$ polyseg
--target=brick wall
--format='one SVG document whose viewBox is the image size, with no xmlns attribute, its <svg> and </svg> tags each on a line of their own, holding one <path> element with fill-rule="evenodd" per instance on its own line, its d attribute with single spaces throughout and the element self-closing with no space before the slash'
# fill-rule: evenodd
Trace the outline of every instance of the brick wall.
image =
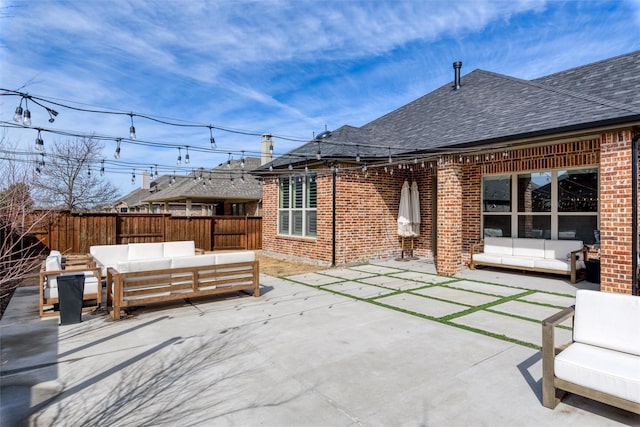
<svg viewBox="0 0 640 427">
<path fill-rule="evenodd" d="M 632 219 L 631 168 L 632 155 L 631 148 L 631 132 L 616 132 L 603 135 L 601 146 L 600 186 L 601 190 L 600 203 L 601 238 L 601 291 L 631 293 L 632 263 L 631 252 L 632 248 L 631 217 Z"/>
<path fill-rule="evenodd" d="M 425 258 L 433 258 L 432 236 L 434 224 L 432 181 L 437 174 L 437 229 L 438 233 L 437 266 L 439 274 L 455 275 L 469 259 L 470 246 L 481 239 L 481 180 L 483 175 L 580 167 L 598 166 L 602 160 L 600 171 L 600 215 L 602 243 L 602 289 L 607 291 L 630 292 L 631 252 L 630 131 L 603 134 L 602 139 L 591 139 L 504 151 L 484 152 L 442 157 L 440 161 L 427 161 L 425 166 L 411 162 L 401 169 L 394 165 L 392 175 L 389 168 L 370 168 L 367 179 L 361 171 L 347 169 L 350 165 L 341 165 L 336 184 L 336 261 L 338 265 L 400 256 L 401 242 L 397 234 L 397 214 L 401 187 L 404 179 L 417 181 L 421 197 L 422 220 L 419 237 L 414 241 L 416 255 Z M 277 235 L 277 204 L 278 184 L 271 179 L 266 179 L 263 191 L 263 248 L 268 251 L 330 264 L 332 253 L 332 176 L 327 169 L 317 176 L 318 200 L 317 239 L 304 239 Z"/>
</svg>

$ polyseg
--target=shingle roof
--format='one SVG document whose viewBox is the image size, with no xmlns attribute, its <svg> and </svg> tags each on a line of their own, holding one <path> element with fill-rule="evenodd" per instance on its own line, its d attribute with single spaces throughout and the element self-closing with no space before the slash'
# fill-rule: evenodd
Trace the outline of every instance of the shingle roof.
<svg viewBox="0 0 640 427">
<path fill-rule="evenodd" d="M 358 151 L 362 157 L 371 156 L 385 157 L 390 149 L 392 154 L 426 152 L 499 142 L 519 138 L 590 128 L 604 124 L 625 123 L 640 120 L 640 51 L 528 81 L 478 69 L 462 77 L 460 90 L 455 90 L 448 84 L 359 128 L 344 125 L 320 142 L 312 141 L 274 160 L 273 167 L 285 166 L 290 160 L 314 159 L 319 147 L 323 158 L 353 158 Z M 268 166 L 262 166 L 258 171 L 265 171 Z"/>
<path fill-rule="evenodd" d="M 245 165 L 242 169 L 240 160 L 231 160 L 229 169 L 225 163 L 210 170 L 198 170 L 190 174 L 188 179 L 182 179 L 175 184 L 155 194 L 149 196 L 144 199 L 145 202 L 155 202 L 190 199 L 195 200 L 235 200 L 239 201 L 258 200 L 262 198 L 262 188 L 259 181 L 247 172 L 260 165 L 260 158 L 248 157 L 244 159 Z"/>
<path fill-rule="evenodd" d="M 139 188 L 133 191 L 119 199 L 115 203 L 115 205 L 121 204 L 125 204 L 129 207 L 139 206 L 145 204 L 143 200 L 148 197 L 150 193 L 160 191 L 165 188 L 168 188 L 171 177 L 167 175 L 163 175 L 151 182 L 151 188 L 147 189 L 143 188 Z"/>
</svg>

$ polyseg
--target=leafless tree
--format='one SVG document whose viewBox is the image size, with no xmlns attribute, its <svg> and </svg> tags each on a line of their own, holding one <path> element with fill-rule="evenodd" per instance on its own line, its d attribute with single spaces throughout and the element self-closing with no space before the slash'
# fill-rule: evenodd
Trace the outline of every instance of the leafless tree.
<svg viewBox="0 0 640 427">
<path fill-rule="evenodd" d="M 117 198 L 118 190 L 114 185 L 104 179 L 96 166 L 100 163 L 100 153 L 103 147 L 100 141 L 90 138 L 79 138 L 75 140 L 55 141 L 48 147 L 46 155 L 46 167 L 40 168 L 40 173 L 36 176 L 35 185 L 37 192 L 34 197 L 40 203 L 51 208 L 55 207 L 71 211 L 77 211 L 88 210 L 111 202 Z"/>
<path fill-rule="evenodd" d="M 30 165 L 16 160 L 10 153 L 13 153 L 4 133 L 0 138 L 0 151 L 3 155 L 0 164 L 0 318 L 15 289 L 22 281 L 32 275 L 40 262 L 38 241 L 32 237 L 34 232 L 43 227 L 48 217 L 48 212 L 41 210 L 33 212 L 33 202 L 30 195 L 30 184 L 32 177 Z"/>
</svg>

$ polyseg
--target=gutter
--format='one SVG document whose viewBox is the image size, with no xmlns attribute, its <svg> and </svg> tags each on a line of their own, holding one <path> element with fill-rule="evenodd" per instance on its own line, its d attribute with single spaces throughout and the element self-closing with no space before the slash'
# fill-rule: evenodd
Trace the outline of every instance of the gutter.
<svg viewBox="0 0 640 427">
<path fill-rule="evenodd" d="M 632 258 L 632 295 L 639 296 L 638 287 L 638 145 L 640 138 L 640 133 L 632 139 L 632 250 L 631 254 Z"/>
<path fill-rule="evenodd" d="M 336 171 L 333 167 L 332 176 L 332 244 L 331 263 L 331 267 L 336 267 Z"/>
</svg>

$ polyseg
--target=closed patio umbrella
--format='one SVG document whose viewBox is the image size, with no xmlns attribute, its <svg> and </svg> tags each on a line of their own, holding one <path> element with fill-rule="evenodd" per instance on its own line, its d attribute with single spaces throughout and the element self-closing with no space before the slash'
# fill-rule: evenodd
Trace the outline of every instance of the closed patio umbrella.
<svg viewBox="0 0 640 427">
<path fill-rule="evenodd" d="M 398 228 L 398 234 L 402 239 L 402 252 L 401 259 L 404 260 L 404 237 L 411 237 L 413 233 L 411 222 L 411 199 L 409 183 L 405 180 L 402 187 L 399 207 L 397 220 Z"/>
<path fill-rule="evenodd" d="M 410 195 L 411 221 L 412 234 L 411 237 L 411 246 L 410 259 L 419 259 L 413 255 L 414 244 L 414 238 L 420 236 L 420 224 L 421 220 L 420 205 L 420 197 L 418 189 L 417 182 L 413 181 L 411 186 Z"/>
</svg>

